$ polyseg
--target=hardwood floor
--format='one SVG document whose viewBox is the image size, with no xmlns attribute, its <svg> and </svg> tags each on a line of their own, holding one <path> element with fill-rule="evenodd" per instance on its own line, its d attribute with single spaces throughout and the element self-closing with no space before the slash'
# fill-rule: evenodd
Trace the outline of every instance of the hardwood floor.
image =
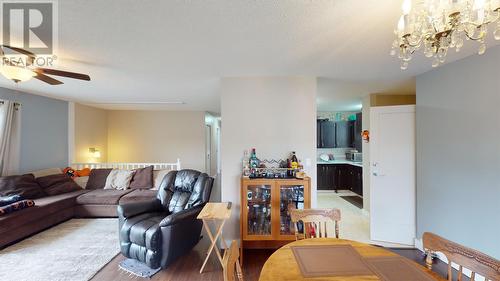
<svg viewBox="0 0 500 281">
<path fill-rule="evenodd" d="M 161 271 L 153 276 L 150 280 L 155 281 L 168 281 L 172 280 L 179 281 L 218 281 L 223 280 L 222 273 L 222 269 L 214 253 L 211 256 L 205 268 L 204 273 L 200 274 L 199 272 L 209 245 L 208 239 L 204 237 L 191 252 L 174 263 L 167 269 Z M 257 281 L 259 277 L 261 269 L 267 259 L 273 252 L 273 250 L 246 250 L 243 270 L 245 281 Z M 118 269 L 118 265 L 125 257 L 118 255 L 98 272 L 91 280 L 94 281 L 127 280 L 141 280 L 142 278 L 131 276 L 127 273 Z M 406 257 L 419 263 L 425 266 L 425 260 L 421 252 L 415 249 L 389 249 L 392 251 Z M 440 261 L 436 261 L 433 270 L 437 272 L 442 276 L 446 276 L 447 265 Z M 469 280 L 464 278 L 463 280 Z"/>
</svg>

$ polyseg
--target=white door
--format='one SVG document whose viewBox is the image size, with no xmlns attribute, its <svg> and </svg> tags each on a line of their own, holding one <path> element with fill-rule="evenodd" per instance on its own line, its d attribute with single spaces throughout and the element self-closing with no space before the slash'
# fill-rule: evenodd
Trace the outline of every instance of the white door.
<svg viewBox="0 0 500 281">
<path fill-rule="evenodd" d="M 402 106 L 372 107 L 370 111 L 370 225 L 371 239 L 375 240 L 408 245 L 413 245 L 416 233 L 416 182 L 415 178 L 416 170 L 415 147 L 415 105 Z"/>
</svg>

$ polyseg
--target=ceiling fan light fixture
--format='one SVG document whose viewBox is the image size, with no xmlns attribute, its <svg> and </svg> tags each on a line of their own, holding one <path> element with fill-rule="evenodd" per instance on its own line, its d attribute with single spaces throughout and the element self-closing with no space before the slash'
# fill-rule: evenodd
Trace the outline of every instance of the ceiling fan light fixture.
<svg viewBox="0 0 500 281">
<path fill-rule="evenodd" d="M 3 65 L 0 69 L 0 73 L 7 78 L 15 82 L 15 83 L 24 82 L 29 80 L 36 76 L 36 73 L 26 68 L 7 65 Z"/>
</svg>

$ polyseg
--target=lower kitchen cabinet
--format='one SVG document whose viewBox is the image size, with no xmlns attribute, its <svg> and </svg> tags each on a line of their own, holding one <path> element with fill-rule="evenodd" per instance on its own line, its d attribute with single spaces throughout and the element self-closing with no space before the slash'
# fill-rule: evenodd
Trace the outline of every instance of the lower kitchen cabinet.
<svg viewBox="0 0 500 281">
<path fill-rule="evenodd" d="M 318 190 L 336 190 L 336 172 L 337 168 L 336 165 L 323 164 L 319 164 L 318 166 L 317 164 L 317 172 L 318 182 L 317 184 Z"/>
<path fill-rule="evenodd" d="M 317 164 L 317 173 L 318 179 L 317 184 L 318 190 L 332 190 L 336 191 L 341 190 L 350 190 L 361 196 L 363 195 L 363 186 L 362 179 L 363 175 L 362 171 L 362 167 L 355 166 L 347 164 Z"/>
<path fill-rule="evenodd" d="M 352 188 L 351 190 L 361 196 L 363 196 L 363 174 L 362 169 L 361 167 L 353 166 L 352 167 L 352 172 L 351 176 L 352 182 L 351 186 Z"/>
</svg>

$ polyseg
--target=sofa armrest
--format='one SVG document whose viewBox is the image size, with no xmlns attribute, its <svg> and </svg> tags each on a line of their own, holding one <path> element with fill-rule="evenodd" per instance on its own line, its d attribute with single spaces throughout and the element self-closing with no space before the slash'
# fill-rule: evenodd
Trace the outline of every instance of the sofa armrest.
<svg viewBox="0 0 500 281">
<path fill-rule="evenodd" d="M 164 227 L 168 226 L 173 225 L 182 221 L 187 220 L 196 220 L 196 218 L 203 208 L 205 204 L 203 204 L 191 208 L 186 210 L 183 210 L 173 214 L 171 214 L 164 218 L 160 223 L 160 227 Z"/>
<path fill-rule="evenodd" d="M 158 199 L 154 199 L 152 200 L 143 202 L 131 203 L 124 204 L 117 207 L 117 212 L 119 217 L 124 218 L 128 218 L 144 213 L 149 212 L 162 211 L 163 207 Z"/>
</svg>

